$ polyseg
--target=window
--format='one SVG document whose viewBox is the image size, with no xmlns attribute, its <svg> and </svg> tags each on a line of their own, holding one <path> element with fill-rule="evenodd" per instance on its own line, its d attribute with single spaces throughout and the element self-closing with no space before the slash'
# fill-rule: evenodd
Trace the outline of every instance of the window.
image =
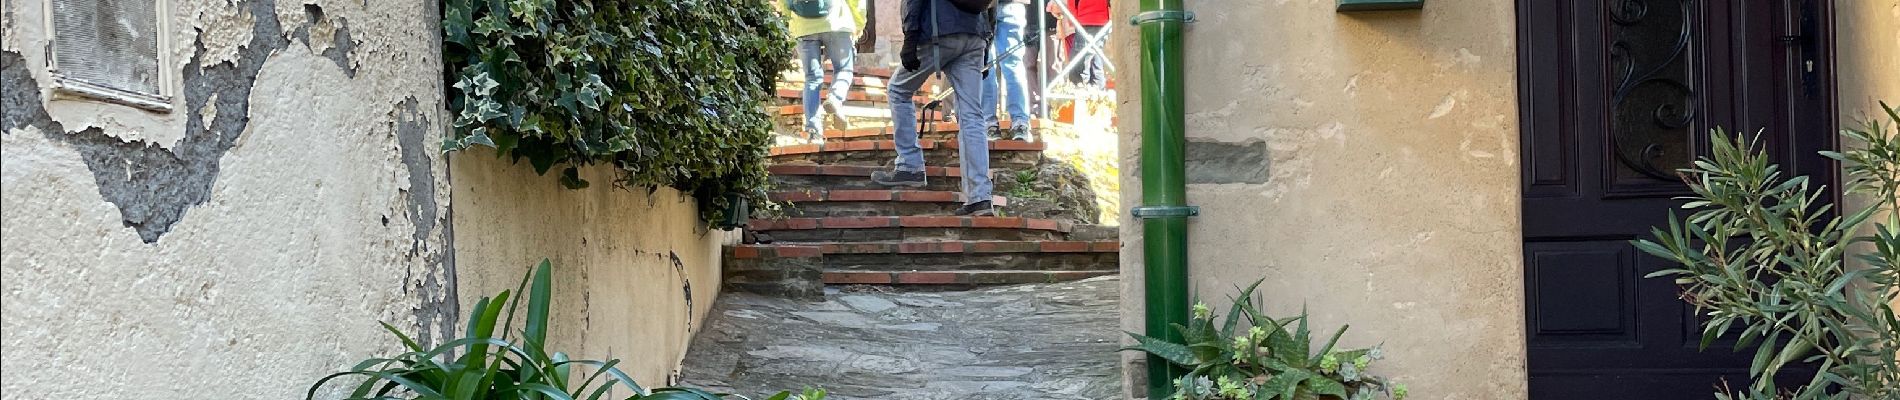
<svg viewBox="0 0 1900 400">
<path fill-rule="evenodd" d="M 57 89 L 62 92 L 159 111 L 169 111 L 170 105 L 161 71 L 161 48 L 163 25 L 159 19 L 160 0 L 47 0 L 50 6 L 49 21 L 52 28 L 52 70 Z"/>
</svg>

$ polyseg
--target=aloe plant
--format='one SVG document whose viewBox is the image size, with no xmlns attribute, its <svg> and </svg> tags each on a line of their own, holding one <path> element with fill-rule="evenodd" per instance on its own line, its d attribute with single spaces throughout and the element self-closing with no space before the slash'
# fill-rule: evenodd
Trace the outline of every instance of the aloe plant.
<svg viewBox="0 0 1900 400">
<path fill-rule="evenodd" d="M 1314 350 L 1306 313 L 1293 317 L 1276 319 L 1265 314 L 1249 299 L 1262 281 L 1257 281 L 1239 292 L 1220 327 L 1215 326 L 1216 316 L 1206 304 L 1196 302 L 1189 325 L 1173 324 L 1187 343 L 1177 343 L 1130 332 L 1138 344 L 1124 349 L 1142 351 L 1159 357 L 1191 371 L 1176 381 L 1173 399 L 1192 400 L 1344 399 L 1367 400 L 1382 396 L 1402 400 L 1407 394 L 1406 386 L 1366 373 L 1370 363 L 1383 357 L 1380 347 L 1346 350 L 1335 348 L 1347 327 L 1342 325 L 1319 349 Z"/>
<path fill-rule="evenodd" d="M 326 385 L 341 378 L 361 378 L 346 399 L 493 400 L 596 400 L 613 398 L 616 386 L 631 394 L 624 400 L 715 400 L 746 397 L 683 387 L 643 388 L 617 367 L 621 360 L 576 360 L 561 352 L 548 352 L 546 347 L 551 291 L 551 262 L 542 260 L 512 293 L 524 293 L 528 299 L 521 332 L 516 336 L 512 328 L 522 301 L 507 291 L 478 300 L 471 313 L 465 336 L 428 349 L 386 322 L 381 325 L 400 340 L 407 351 L 391 357 L 366 359 L 347 371 L 329 374 L 309 387 L 305 400 L 314 400 Z M 802 393 L 779 392 L 769 400 L 823 400 L 825 391 L 809 389 Z"/>
</svg>

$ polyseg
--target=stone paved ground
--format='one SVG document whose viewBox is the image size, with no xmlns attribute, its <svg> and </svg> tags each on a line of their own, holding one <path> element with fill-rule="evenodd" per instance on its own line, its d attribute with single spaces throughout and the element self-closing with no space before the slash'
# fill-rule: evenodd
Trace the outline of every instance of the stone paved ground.
<svg viewBox="0 0 1900 400">
<path fill-rule="evenodd" d="M 923 400 L 1023 400 L 1113 399 L 1120 395 L 1116 350 L 1120 334 L 1117 321 L 1118 281 L 1112 276 L 1065 283 L 1004 286 L 962 291 L 901 291 L 886 287 L 861 286 L 829 291 L 824 302 L 810 303 L 746 293 L 727 293 L 720 298 L 708 323 L 693 343 L 682 371 L 683 384 L 739 393 L 758 394 L 813 385 L 828 389 L 836 399 Z"/>
</svg>

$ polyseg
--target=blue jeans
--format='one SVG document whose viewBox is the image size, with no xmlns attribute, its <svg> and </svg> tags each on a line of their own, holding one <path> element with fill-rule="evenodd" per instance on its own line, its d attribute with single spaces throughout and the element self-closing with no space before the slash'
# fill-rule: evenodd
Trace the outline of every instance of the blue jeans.
<svg viewBox="0 0 1900 400">
<path fill-rule="evenodd" d="M 923 153 L 918 144 L 917 113 L 912 97 L 931 75 L 941 71 L 954 91 L 955 112 L 958 121 L 982 121 L 994 112 L 984 112 L 981 92 L 982 72 L 989 44 L 983 37 L 964 33 L 938 37 L 918 49 L 919 69 L 913 70 L 899 68 L 888 85 L 897 158 L 895 169 L 899 171 L 924 171 Z M 989 177 L 989 145 L 985 133 L 985 127 L 978 123 L 958 123 L 958 140 L 961 164 L 962 189 L 966 204 L 990 200 L 994 187 Z"/>
<path fill-rule="evenodd" d="M 822 104 L 820 96 L 824 81 L 824 70 L 821 57 L 830 61 L 832 66 L 833 84 L 825 99 L 845 100 L 852 84 L 856 54 L 851 32 L 834 31 L 811 34 L 798 38 L 798 53 L 805 80 L 802 93 L 802 102 L 806 132 L 821 132 L 821 121 L 818 114 Z"/>
<path fill-rule="evenodd" d="M 1024 71 L 1022 67 L 1022 56 L 1024 52 L 1022 31 L 1026 21 L 1026 5 L 1017 2 L 998 5 L 995 35 L 992 52 L 997 62 L 990 77 L 983 80 L 983 108 L 988 114 L 987 125 L 997 125 L 997 102 L 1002 101 L 1013 124 L 1024 124 L 1029 121 L 1028 100 L 1025 89 Z M 1002 82 L 1003 96 L 999 96 L 998 79 Z"/>
</svg>

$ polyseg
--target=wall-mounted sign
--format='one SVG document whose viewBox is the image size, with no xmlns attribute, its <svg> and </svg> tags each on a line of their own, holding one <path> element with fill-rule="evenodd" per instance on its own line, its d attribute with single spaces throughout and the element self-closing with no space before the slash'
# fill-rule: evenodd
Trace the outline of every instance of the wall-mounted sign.
<svg viewBox="0 0 1900 400">
<path fill-rule="evenodd" d="M 1338 0 L 1337 12 L 1365 11 L 1422 9 L 1425 0 Z"/>
</svg>

